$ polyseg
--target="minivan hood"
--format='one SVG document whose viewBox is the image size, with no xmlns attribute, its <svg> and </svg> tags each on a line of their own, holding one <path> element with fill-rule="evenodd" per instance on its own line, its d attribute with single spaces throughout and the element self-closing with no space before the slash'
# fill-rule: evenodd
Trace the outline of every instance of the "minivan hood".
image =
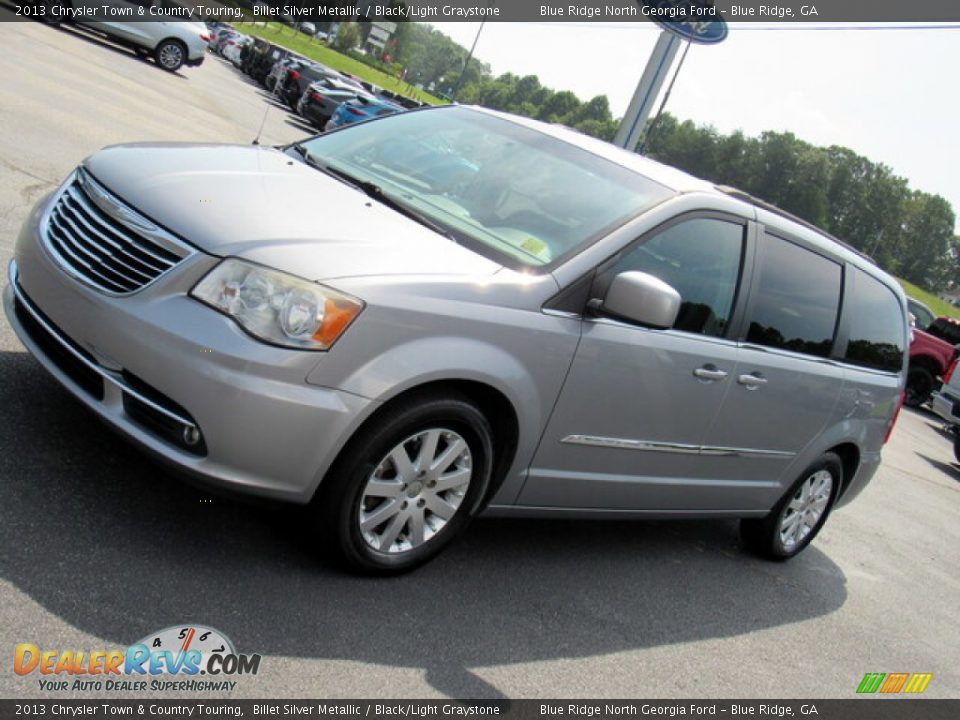
<svg viewBox="0 0 960 720">
<path fill-rule="evenodd" d="M 219 256 L 238 256 L 313 280 L 355 276 L 421 274 L 490 275 L 502 266 L 465 248 L 369 198 L 365 194 L 271 147 L 158 143 L 110 146 L 84 161 L 86 169 L 107 188 L 140 212 L 204 251 Z"/>
</svg>

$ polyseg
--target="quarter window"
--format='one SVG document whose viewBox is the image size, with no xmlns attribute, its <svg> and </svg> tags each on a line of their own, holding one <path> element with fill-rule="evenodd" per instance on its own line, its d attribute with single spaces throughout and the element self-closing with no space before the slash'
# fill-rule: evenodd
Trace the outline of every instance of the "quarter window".
<svg viewBox="0 0 960 720">
<path fill-rule="evenodd" d="M 745 227 L 737 223 L 714 219 L 696 218 L 680 222 L 653 236 L 631 250 L 602 276 L 600 289 L 603 293 L 615 275 L 629 271 L 641 271 L 657 277 L 670 285 L 681 295 L 682 305 L 673 329 L 718 337 L 724 334 L 730 321 L 742 262 Z"/>
<path fill-rule="evenodd" d="M 842 268 L 839 264 L 785 240 L 765 234 L 762 239 L 759 279 L 751 306 L 746 342 L 824 357 L 830 356 L 836 327 L 841 289 Z"/>
<path fill-rule="evenodd" d="M 847 362 L 875 369 L 897 372 L 902 368 L 905 336 L 903 311 L 894 293 L 881 283 L 860 270 L 852 269 L 851 288 L 848 293 L 844 312 L 849 330 L 849 338 L 844 358 Z"/>
</svg>

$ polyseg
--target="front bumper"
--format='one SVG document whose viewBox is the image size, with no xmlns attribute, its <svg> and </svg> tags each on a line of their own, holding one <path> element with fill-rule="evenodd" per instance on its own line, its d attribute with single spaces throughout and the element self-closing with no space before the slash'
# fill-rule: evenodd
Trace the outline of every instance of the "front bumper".
<svg viewBox="0 0 960 720">
<path fill-rule="evenodd" d="M 960 425 L 960 398 L 953 397 L 949 392 L 942 390 L 932 396 L 932 409 L 937 415 L 947 422 L 954 425 Z"/>
<path fill-rule="evenodd" d="M 157 457 L 201 481 L 223 488 L 296 503 L 307 503 L 339 450 L 377 403 L 350 393 L 308 385 L 304 379 L 321 358 L 316 354 L 266 346 L 250 338 L 225 317 L 189 298 L 186 292 L 218 259 L 198 253 L 153 284 L 126 297 L 110 297 L 78 282 L 63 272 L 39 240 L 46 200 L 34 212 L 21 232 L 3 296 L 4 310 L 13 329 L 30 352 L 61 384 L 114 428 Z"/>
</svg>

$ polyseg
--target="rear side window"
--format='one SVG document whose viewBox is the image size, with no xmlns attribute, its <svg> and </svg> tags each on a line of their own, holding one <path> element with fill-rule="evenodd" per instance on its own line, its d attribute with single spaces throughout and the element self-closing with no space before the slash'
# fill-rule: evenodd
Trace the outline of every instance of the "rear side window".
<svg viewBox="0 0 960 720">
<path fill-rule="evenodd" d="M 880 370 L 896 372 L 902 368 L 904 348 L 904 315 L 898 300 L 892 291 L 881 283 L 860 270 L 852 269 L 851 282 L 844 313 L 849 329 L 849 339 L 844 359 L 850 363 Z"/>
<path fill-rule="evenodd" d="M 696 218 L 680 222 L 654 235 L 624 255 L 599 281 L 604 292 L 615 275 L 628 271 L 641 271 L 657 277 L 672 286 L 682 297 L 681 307 L 673 329 L 717 337 L 723 336 L 729 324 L 737 289 L 744 243 L 745 227 L 737 223 L 716 219 Z"/>
<path fill-rule="evenodd" d="M 831 353 L 839 309 L 842 279 L 842 269 L 839 264 L 795 244 L 771 235 L 761 237 L 762 245 L 759 280 L 751 306 L 746 342 L 827 358 Z"/>
</svg>

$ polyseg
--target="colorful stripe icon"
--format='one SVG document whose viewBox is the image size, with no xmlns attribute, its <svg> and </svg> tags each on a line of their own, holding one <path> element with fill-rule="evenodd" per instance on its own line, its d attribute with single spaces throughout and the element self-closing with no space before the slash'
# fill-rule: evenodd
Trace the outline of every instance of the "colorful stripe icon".
<svg viewBox="0 0 960 720">
<path fill-rule="evenodd" d="M 866 673 L 855 691 L 859 694 L 872 694 L 876 693 L 891 694 L 905 693 L 914 694 L 923 693 L 933 676 L 933 673 Z"/>
</svg>

